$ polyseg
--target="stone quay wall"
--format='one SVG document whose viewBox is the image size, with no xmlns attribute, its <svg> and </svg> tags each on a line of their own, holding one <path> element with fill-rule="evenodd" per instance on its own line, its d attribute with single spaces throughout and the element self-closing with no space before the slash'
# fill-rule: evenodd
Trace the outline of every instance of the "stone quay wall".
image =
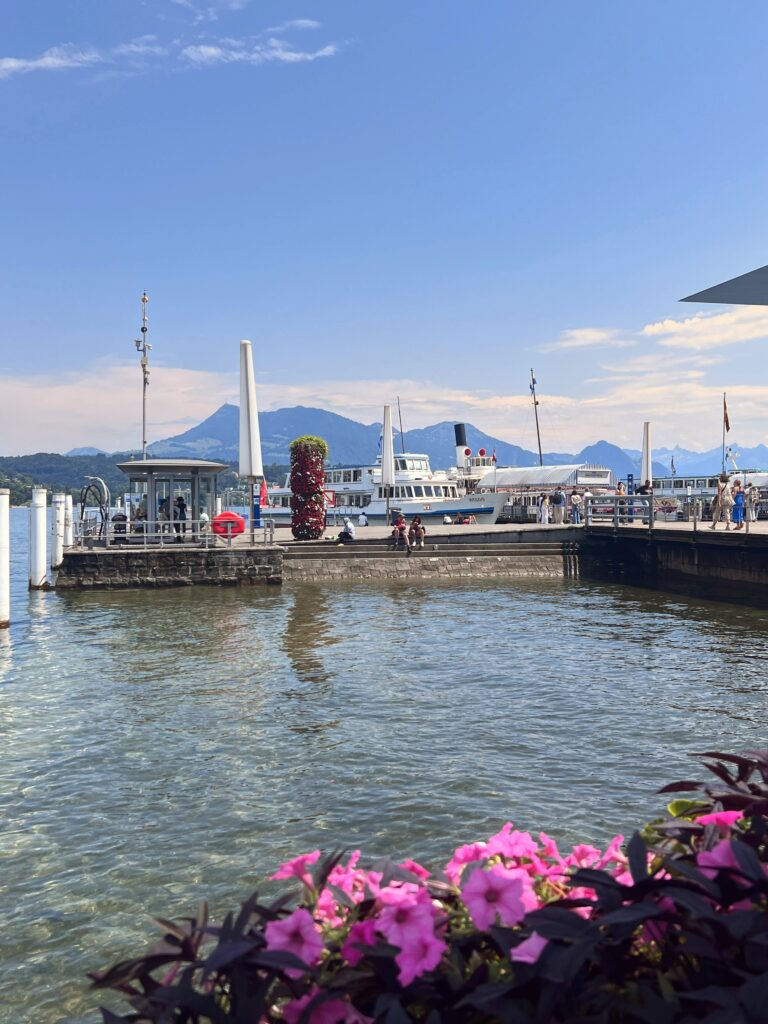
<svg viewBox="0 0 768 1024">
<path fill-rule="evenodd" d="M 187 548 L 139 549 L 119 548 L 67 551 L 55 579 L 56 590 L 82 590 L 175 587 L 196 585 L 241 586 L 280 584 L 282 580 L 283 549 L 276 547 L 240 547 L 227 548 Z"/>
<path fill-rule="evenodd" d="M 651 532 L 644 530 L 594 528 L 589 529 L 581 544 L 581 566 L 584 577 L 609 580 L 716 600 L 738 601 L 754 607 L 768 607 L 768 536 L 755 533 L 713 532 L 706 529 L 682 531 L 657 528 Z"/>
<path fill-rule="evenodd" d="M 284 580 L 289 583 L 329 581 L 348 582 L 363 580 L 416 580 L 470 578 L 480 579 L 503 578 L 552 578 L 575 577 L 579 576 L 579 557 L 577 543 L 552 541 L 533 543 L 506 542 L 497 535 L 493 544 L 481 541 L 445 543 L 442 537 L 437 545 L 428 545 L 409 554 L 403 550 L 391 551 L 381 544 L 355 544 L 342 548 L 327 545 L 305 546 L 296 545 L 286 551 L 283 567 Z"/>
</svg>

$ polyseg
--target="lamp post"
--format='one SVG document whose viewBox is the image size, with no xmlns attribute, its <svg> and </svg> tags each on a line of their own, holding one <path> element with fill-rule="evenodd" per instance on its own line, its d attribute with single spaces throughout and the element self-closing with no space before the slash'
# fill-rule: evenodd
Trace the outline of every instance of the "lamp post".
<svg viewBox="0 0 768 1024">
<path fill-rule="evenodd" d="M 148 297 L 145 290 L 141 298 L 142 308 L 142 315 L 141 338 L 135 340 L 136 349 L 141 355 L 140 363 L 142 371 L 143 384 L 142 399 L 142 457 L 145 461 L 147 457 L 146 403 L 146 397 L 150 374 L 148 363 L 148 352 L 152 349 L 152 345 L 147 342 L 147 335 L 148 331 L 147 324 L 148 319 L 146 310 L 148 301 Z"/>
</svg>

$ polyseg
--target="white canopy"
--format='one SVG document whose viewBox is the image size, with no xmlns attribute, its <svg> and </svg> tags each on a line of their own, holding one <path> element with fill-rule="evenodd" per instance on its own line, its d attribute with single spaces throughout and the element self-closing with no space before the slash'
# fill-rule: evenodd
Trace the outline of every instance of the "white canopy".
<svg viewBox="0 0 768 1024">
<path fill-rule="evenodd" d="M 501 468 L 497 470 L 490 469 L 479 479 L 478 488 L 490 488 L 495 485 L 498 489 L 507 489 L 549 486 L 561 486 L 586 485 L 611 486 L 613 475 L 609 469 L 581 464 Z"/>
</svg>

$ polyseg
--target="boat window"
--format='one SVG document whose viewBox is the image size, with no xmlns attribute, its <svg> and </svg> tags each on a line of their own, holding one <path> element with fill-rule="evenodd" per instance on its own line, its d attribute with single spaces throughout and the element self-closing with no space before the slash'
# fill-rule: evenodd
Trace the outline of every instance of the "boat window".
<svg viewBox="0 0 768 1024">
<path fill-rule="evenodd" d="M 380 487 L 378 489 L 378 497 L 380 500 L 383 496 L 383 489 L 384 488 Z"/>
<path fill-rule="evenodd" d="M 407 497 L 412 498 L 413 496 L 413 488 L 412 486 L 408 486 L 404 488 Z"/>
<path fill-rule="evenodd" d="M 397 468 L 400 470 L 405 470 L 406 468 L 406 460 L 402 459 L 398 459 L 396 460 L 397 464 Z"/>
<path fill-rule="evenodd" d="M 718 482 L 718 478 L 710 478 L 708 482 L 708 486 L 713 489 L 717 487 Z"/>
<path fill-rule="evenodd" d="M 414 496 L 418 498 L 423 497 L 424 495 L 422 486 L 414 486 Z"/>
<path fill-rule="evenodd" d="M 675 480 L 674 483 L 674 489 L 683 489 L 685 485 L 685 481 L 683 480 Z"/>
<path fill-rule="evenodd" d="M 370 504 L 371 500 L 371 499 L 370 495 L 363 495 L 361 505 L 362 503 L 362 507 L 364 507 Z"/>
<path fill-rule="evenodd" d="M 702 479 L 697 479 L 696 482 L 696 487 L 700 489 L 701 489 L 706 487 L 706 480 Z"/>
<path fill-rule="evenodd" d="M 362 470 L 358 469 L 353 470 L 352 476 L 352 480 L 355 482 L 362 480 Z"/>
<path fill-rule="evenodd" d="M 425 495 L 429 497 L 433 497 L 435 492 L 432 486 L 426 485 L 425 484 L 424 491 L 425 491 Z"/>
<path fill-rule="evenodd" d="M 450 490 L 451 496 L 455 498 L 457 497 L 457 492 L 455 487 L 451 487 Z"/>
</svg>

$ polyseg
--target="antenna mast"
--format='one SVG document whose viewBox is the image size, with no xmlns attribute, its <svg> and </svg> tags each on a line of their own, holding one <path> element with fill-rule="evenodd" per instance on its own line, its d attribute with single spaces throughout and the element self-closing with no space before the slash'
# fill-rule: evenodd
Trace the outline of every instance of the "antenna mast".
<svg viewBox="0 0 768 1024">
<path fill-rule="evenodd" d="M 405 448 L 403 426 L 401 409 L 399 396 L 397 396 L 398 415 L 399 417 L 400 433 L 402 453 L 405 454 Z"/>
<path fill-rule="evenodd" d="M 531 376 L 530 390 L 532 395 L 535 417 L 538 449 L 539 461 L 539 465 L 543 467 L 543 460 L 541 444 L 538 411 L 539 402 L 536 396 L 536 392 L 535 387 L 537 382 L 535 378 L 533 369 L 532 367 L 530 372 Z"/>
<path fill-rule="evenodd" d="M 148 364 L 148 352 L 152 349 L 152 345 L 147 342 L 147 336 L 148 330 L 147 326 L 148 318 L 146 310 L 148 301 L 148 297 L 145 290 L 141 298 L 142 308 L 142 314 L 141 339 L 135 339 L 136 350 L 141 353 L 140 363 L 142 370 L 143 385 L 142 396 L 142 457 L 145 461 L 147 457 L 146 401 L 147 390 L 149 383 L 150 372 Z"/>
</svg>

